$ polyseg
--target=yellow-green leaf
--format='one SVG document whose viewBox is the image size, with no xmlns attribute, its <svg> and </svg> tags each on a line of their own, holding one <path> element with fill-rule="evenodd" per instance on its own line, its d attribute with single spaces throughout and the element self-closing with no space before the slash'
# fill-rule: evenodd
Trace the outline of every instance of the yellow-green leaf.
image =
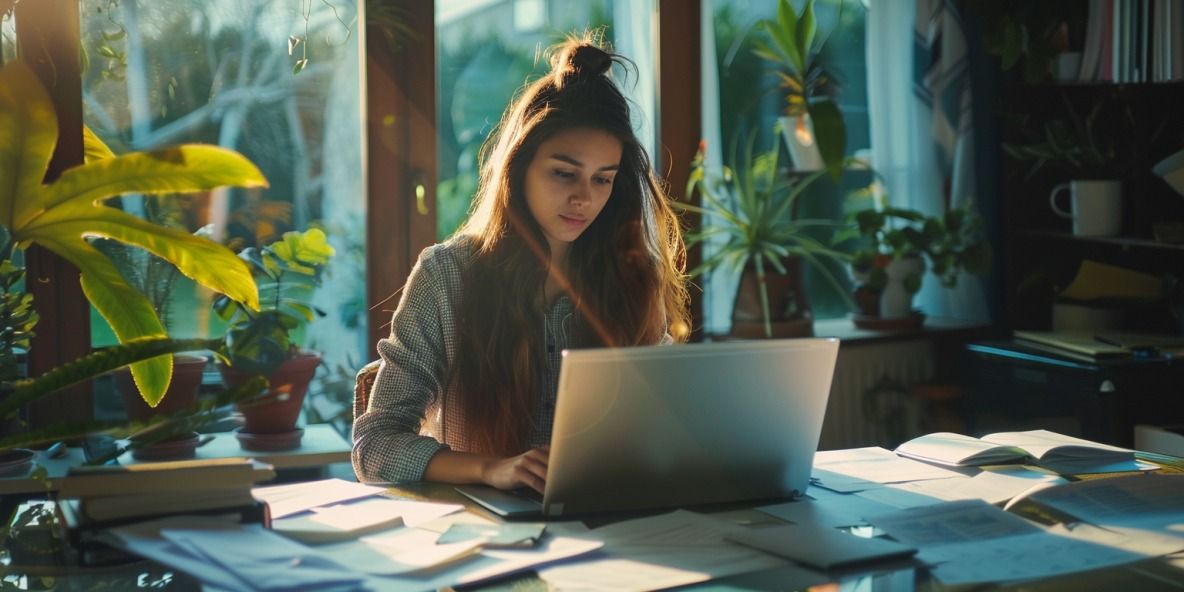
<svg viewBox="0 0 1184 592">
<path fill-rule="evenodd" d="M 192 144 L 145 152 L 131 153 L 69 169 L 47 189 L 44 199 L 36 205 L 38 209 L 48 209 L 71 202 L 85 202 L 90 203 L 128 193 L 154 194 L 204 191 L 222 186 L 267 187 L 267 181 L 257 167 L 239 153 L 217 146 Z"/>
<path fill-rule="evenodd" d="M 92 162 L 116 157 L 110 149 L 93 131 L 89 126 L 83 125 L 84 155 L 84 162 Z"/>
<path fill-rule="evenodd" d="M 127 284 L 120 273 L 109 260 L 83 240 L 73 244 L 42 240 L 42 245 L 76 265 L 81 271 L 81 284 L 84 293 L 100 315 L 105 319 L 121 342 L 144 337 L 163 337 L 167 335 L 149 301 L 139 292 Z M 163 397 L 171 380 L 172 370 L 172 357 L 167 355 L 132 364 L 131 369 L 134 380 L 145 402 L 154 407 Z"/>
<path fill-rule="evenodd" d="M 85 236 L 110 238 L 143 248 L 175 265 L 180 272 L 206 287 L 224 294 L 254 310 L 258 310 L 258 291 L 248 265 L 226 247 L 213 241 L 178 230 L 160 226 L 112 208 L 100 207 L 81 212 L 72 211 L 87 206 L 73 205 L 57 208 L 38 219 L 36 223 L 24 229 L 24 238 L 35 240 L 51 240 L 52 235 L 65 233 L 77 237 Z"/>
<path fill-rule="evenodd" d="M 58 132 L 56 116 L 49 98 L 36 76 L 23 62 L 16 60 L 0 68 L 0 223 L 12 229 L 16 210 L 26 199 L 40 188 L 56 143 Z"/>
</svg>

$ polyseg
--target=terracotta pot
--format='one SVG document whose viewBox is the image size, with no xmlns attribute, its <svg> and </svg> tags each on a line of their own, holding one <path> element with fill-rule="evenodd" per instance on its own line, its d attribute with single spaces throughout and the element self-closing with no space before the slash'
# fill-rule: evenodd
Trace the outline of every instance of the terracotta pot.
<svg viewBox="0 0 1184 592">
<path fill-rule="evenodd" d="M 243 414 L 245 422 L 242 432 L 260 434 L 274 434 L 290 432 L 295 429 L 309 385 L 321 358 L 316 352 L 305 352 L 285 362 L 268 377 L 271 388 L 260 400 L 238 406 L 239 411 Z M 227 387 L 236 387 L 255 375 L 220 365 L 219 370 Z"/>
<path fill-rule="evenodd" d="M 790 256 L 780 261 L 788 273 L 782 274 L 766 265 L 765 284 L 768 300 L 771 330 L 773 338 L 813 336 L 813 316 L 802 280 L 802 263 L 800 257 Z M 742 338 L 766 338 L 760 291 L 760 285 L 755 268 L 750 263 L 742 273 L 735 298 L 732 317 L 732 336 Z"/>
<path fill-rule="evenodd" d="M 158 414 L 172 413 L 190 408 L 196 403 L 204 369 L 207 362 L 207 357 L 185 354 L 176 354 L 174 358 L 173 378 L 163 398 L 154 409 L 147 405 L 136 388 L 130 371 L 126 366 L 114 371 L 114 381 L 123 401 L 128 418 L 132 420 L 146 420 Z"/>
</svg>

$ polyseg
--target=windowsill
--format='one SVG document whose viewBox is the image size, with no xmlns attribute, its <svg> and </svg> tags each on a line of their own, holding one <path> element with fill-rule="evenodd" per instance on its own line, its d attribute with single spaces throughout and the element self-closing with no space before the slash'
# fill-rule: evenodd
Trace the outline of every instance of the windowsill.
<svg viewBox="0 0 1184 592">
<path fill-rule="evenodd" d="M 927 317 L 921 327 L 892 331 L 875 331 L 856 328 L 850 318 L 817 319 L 814 324 L 814 335 L 820 337 L 835 337 L 845 344 L 856 343 L 854 344 L 900 341 L 912 339 L 957 336 L 963 334 L 967 336 L 981 336 L 990 331 L 991 325 L 985 322 L 943 317 Z"/>
</svg>

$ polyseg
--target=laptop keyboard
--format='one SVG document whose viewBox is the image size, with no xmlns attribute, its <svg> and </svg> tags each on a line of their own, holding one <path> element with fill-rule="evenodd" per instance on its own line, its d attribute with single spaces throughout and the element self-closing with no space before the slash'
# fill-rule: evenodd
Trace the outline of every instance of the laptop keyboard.
<svg viewBox="0 0 1184 592">
<path fill-rule="evenodd" d="M 527 487 L 523 487 L 511 490 L 511 493 L 519 497 L 537 502 L 541 504 L 543 500 L 543 495 L 532 488 Z"/>
</svg>

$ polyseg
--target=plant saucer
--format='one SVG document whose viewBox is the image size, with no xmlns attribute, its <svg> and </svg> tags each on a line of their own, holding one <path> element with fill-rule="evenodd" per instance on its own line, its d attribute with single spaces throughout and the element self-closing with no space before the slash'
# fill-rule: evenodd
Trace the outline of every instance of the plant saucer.
<svg viewBox="0 0 1184 592">
<path fill-rule="evenodd" d="M 10 477 L 24 475 L 32 467 L 36 452 L 30 449 L 16 448 L 0 452 L 0 477 Z"/>
<path fill-rule="evenodd" d="M 235 435 L 242 449 L 256 451 L 281 451 L 294 449 L 299 447 L 304 432 L 303 428 L 297 428 L 289 431 L 277 433 L 258 433 L 244 432 L 241 428 L 235 431 Z"/>
</svg>

